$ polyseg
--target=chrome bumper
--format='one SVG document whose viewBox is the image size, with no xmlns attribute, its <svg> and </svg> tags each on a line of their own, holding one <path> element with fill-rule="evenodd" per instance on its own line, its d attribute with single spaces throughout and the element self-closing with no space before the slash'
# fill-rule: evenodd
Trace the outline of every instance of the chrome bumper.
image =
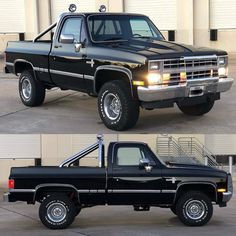
<svg viewBox="0 0 236 236">
<path fill-rule="evenodd" d="M 5 202 L 9 202 L 9 193 L 4 193 L 3 198 L 4 203 Z"/>
<path fill-rule="evenodd" d="M 234 79 L 230 78 L 204 78 L 202 79 L 188 80 L 186 85 L 179 85 L 166 87 L 154 86 L 144 87 L 140 86 L 137 88 L 138 96 L 139 100 L 145 102 L 149 102 L 165 100 L 178 98 L 191 97 L 195 97 L 205 95 L 211 93 L 219 93 L 227 91 L 230 89 L 233 83 Z M 198 94 L 192 94 L 194 88 L 198 89 L 198 87 L 201 88 L 202 92 Z"/>
<path fill-rule="evenodd" d="M 222 202 L 226 203 L 227 202 L 231 199 L 232 195 L 232 192 L 230 191 L 226 192 L 223 192 L 223 195 Z"/>
</svg>

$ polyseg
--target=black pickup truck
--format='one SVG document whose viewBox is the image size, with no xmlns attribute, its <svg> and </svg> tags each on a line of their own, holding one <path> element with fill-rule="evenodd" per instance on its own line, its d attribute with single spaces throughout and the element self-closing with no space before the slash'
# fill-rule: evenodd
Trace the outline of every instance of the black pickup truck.
<svg viewBox="0 0 236 236">
<path fill-rule="evenodd" d="M 136 211 L 147 211 L 152 207 L 157 207 L 170 208 L 174 214 L 176 214 L 183 223 L 190 226 L 200 226 L 205 224 L 211 219 L 213 212 L 213 203 L 225 208 L 233 193 L 233 188 L 231 175 L 222 170 L 202 165 L 177 163 L 165 163 L 151 151 L 147 144 L 138 142 L 111 142 L 108 148 L 106 166 L 105 162 L 104 144 L 101 136 L 98 136 L 97 142 L 84 150 L 66 160 L 57 167 L 26 167 L 12 168 L 9 179 L 9 192 L 4 194 L 4 199 L 9 202 L 24 201 L 30 204 L 40 203 L 39 216 L 43 224 L 49 228 L 54 229 L 62 229 L 68 227 L 83 208 L 99 205 L 132 205 Z M 79 160 L 92 152 L 98 149 L 98 167 L 89 167 L 79 166 Z"/>
<path fill-rule="evenodd" d="M 233 78 L 227 78 L 228 58 L 226 51 L 215 50 L 184 45 L 166 41 L 160 32 L 147 16 L 139 14 L 115 13 L 102 13 L 65 13 L 61 15 L 58 21 L 36 37 L 33 41 L 23 42 L 9 42 L 6 51 L 6 72 L 20 74 L 19 85 L 19 91 L 22 102 L 27 106 L 38 106 L 43 103 L 45 96 L 45 90 L 58 87 L 64 90 L 70 89 L 87 93 L 92 96 L 98 96 L 98 109 L 101 119 L 109 129 L 118 130 L 125 130 L 134 126 L 138 120 L 140 107 L 147 109 L 173 107 L 175 103 L 184 114 L 198 116 L 210 112 L 216 100 L 220 99 L 220 93 L 231 89 Z M 44 40 L 42 37 L 54 30 L 53 40 Z"/>
</svg>

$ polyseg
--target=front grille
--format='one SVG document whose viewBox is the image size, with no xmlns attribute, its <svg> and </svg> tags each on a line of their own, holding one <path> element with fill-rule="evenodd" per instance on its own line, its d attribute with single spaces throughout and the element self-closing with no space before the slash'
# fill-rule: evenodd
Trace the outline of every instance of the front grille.
<svg viewBox="0 0 236 236">
<path fill-rule="evenodd" d="M 213 56 L 208 56 L 210 57 L 197 57 L 174 59 L 164 60 L 163 67 L 163 74 L 168 73 L 170 74 L 170 78 L 169 85 L 177 85 L 182 82 L 180 77 L 180 73 L 182 72 L 186 72 L 186 76 L 187 80 L 206 78 L 218 77 L 218 64 L 217 57 Z"/>
</svg>

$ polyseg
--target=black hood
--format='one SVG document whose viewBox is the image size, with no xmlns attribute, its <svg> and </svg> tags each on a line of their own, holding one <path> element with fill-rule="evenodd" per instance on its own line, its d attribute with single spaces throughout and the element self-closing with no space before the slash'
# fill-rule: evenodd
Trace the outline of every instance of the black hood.
<svg viewBox="0 0 236 236">
<path fill-rule="evenodd" d="M 204 47 L 196 47 L 188 45 L 182 44 L 178 44 L 176 43 L 163 40 L 141 39 L 142 38 L 138 39 L 134 39 L 130 40 L 127 42 L 115 43 L 111 43 L 110 46 L 119 50 L 135 53 L 146 57 L 149 59 L 155 59 L 175 57 L 188 56 L 193 56 L 212 55 L 216 54 L 217 55 L 223 55 L 227 54 L 225 51 L 217 50 L 212 49 Z"/>
</svg>

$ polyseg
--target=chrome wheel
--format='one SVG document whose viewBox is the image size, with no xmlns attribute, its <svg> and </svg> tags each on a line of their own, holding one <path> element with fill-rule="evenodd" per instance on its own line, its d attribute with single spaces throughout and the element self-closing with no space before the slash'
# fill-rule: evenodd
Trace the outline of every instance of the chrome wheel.
<svg viewBox="0 0 236 236">
<path fill-rule="evenodd" d="M 25 76 L 22 80 L 22 94 L 25 100 L 29 100 L 31 98 L 32 92 L 32 86 L 29 79 L 26 77 Z"/>
<path fill-rule="evenodd" d="M 121 103 L 119 97 L 112 93 L 107 93 L 104 99 L 104 111 L 106 116 L 111 120 L 115 120 L 120 116 L 121 112 Z"/>
<path fill-rule="evenodd" d="M 205 207 L 204 203 L 200 202 L 202 201 L 196 200 L 192 200 L 188 202 L 185 208 L 185 212 L 188 217 L 193 220 L 197 220 L 201 219 L 204 215 L 206 210 Z"/>
<path fill-rule="evenodd" d="M 49 219 L 53 222 L 57 223 L 61 222 L 66 218 L 67 212 L 66 208 L 63 204 L 59 203 L 54 203 L 50 205 L 47 210 L 47 215 Z"/>
</svg>

